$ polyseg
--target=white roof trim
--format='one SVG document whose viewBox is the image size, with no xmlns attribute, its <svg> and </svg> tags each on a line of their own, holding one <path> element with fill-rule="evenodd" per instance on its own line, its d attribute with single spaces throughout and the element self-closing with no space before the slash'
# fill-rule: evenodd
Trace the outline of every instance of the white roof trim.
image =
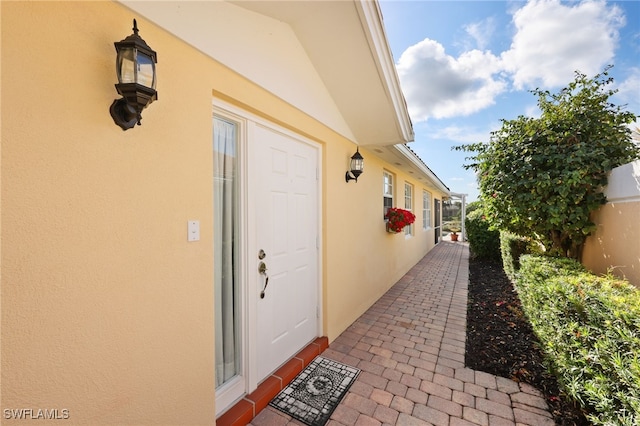
<svg viewBox="0 0 640 426">
<path fill-rule="evenodd" d="M 449 195 L 451 194 L 449 189 L 437 176 L 434 172 L 430 170 L 422 160 L 410 149 L 406 146 L 402 144 L 394 145 L 394 147 L 413 167 L 417 169 L 423 174 L 432 182 L 433 182 L 437 189 Z"/>
<path fill-rule="evenodd" d="M 389 96 L 395 110 L 400 131 L 405 142 L 409 142 L 413 141 L 415 136 L 413 128 L 399 80 L 393 57 L 384 28 L 382 15 L 377 1 L 360 0 L 358 10 L 361 16 L 361 20 L 367 24 L 369 42 L 372 48 L 375 52 L 375 57 L 379 60 L 377 64 L 382 78 L 390 92 Z"/>
<path fill-rule="evenodd" d="M 201 1 L 196 2 L 175 0 L 158 1 L 117 0 L 207 55 L 331 128 L 356 144 L 367 146 L 388 146 L 413 141 L 414 134 L 385 32 L 381 14 L 377 0 L 308 1 L 257 0 Z"/>
</svg>

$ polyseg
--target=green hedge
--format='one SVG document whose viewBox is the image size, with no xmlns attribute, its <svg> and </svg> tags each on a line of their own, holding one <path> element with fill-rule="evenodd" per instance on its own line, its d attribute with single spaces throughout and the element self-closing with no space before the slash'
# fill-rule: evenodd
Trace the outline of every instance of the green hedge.
<svg viewBox="0 0 640 426">
<path fill-rule="evenodd" d="M 500 247 L 504 271 L 511 281 L 515 281 L 516 273 L 520 267 L 520 257 L 524 254 L 540 254 L 540 251 L 535 242 L 528 238 L 519 236 L 510 232 L 502 231 L 500 233 Z"/>
<path fill-rule="evenodd" d="M 612 277 L 598 277 L 588 272 L 578 263 L 569 259 L 558 259 L 524 254 L 520 259 L 520 267 L 515 283 L 524 309 L 546 353 L 547 361 L 551 370 L 557 377 L 565 393 L 581 404 L 593 424 L 608 425 L 639 425 L 640 419 L 640 292 L 626 282 Z"/>
<path fill-rule="evenodd" d="M 469 242 L 471 252 L 474 258 L 500 260 L 500 242 L 499 231 L 491 230 L 488 223 L 485 219 L 482 209 L 480 208 L 467 214 L 465 221 L 466 238 Z"/>
</svg>

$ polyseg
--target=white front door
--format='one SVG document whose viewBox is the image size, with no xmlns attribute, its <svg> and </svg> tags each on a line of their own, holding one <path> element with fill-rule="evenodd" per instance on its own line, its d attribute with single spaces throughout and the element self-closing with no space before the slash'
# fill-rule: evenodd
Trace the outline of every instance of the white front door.
<svg viewBox="0 0 640 426">
<path fill-rule="evenodd" d="M 318 241 L 319 226 L 318 171 L 319 148 L 290 133 L 255 124 L 249 134 L 250 172 L 254 200 L 252 216 L 255 220 L 255 241 L 250 245 L 257 250 L 253 255 L 255 286 L 254 297 L 256 301 L 256 348 L 257 380 L 261 381 L 318 335 L 319 262 Z M 260 273 L 260 262 L 266 267 L 265 273 Z"/>
</svg>

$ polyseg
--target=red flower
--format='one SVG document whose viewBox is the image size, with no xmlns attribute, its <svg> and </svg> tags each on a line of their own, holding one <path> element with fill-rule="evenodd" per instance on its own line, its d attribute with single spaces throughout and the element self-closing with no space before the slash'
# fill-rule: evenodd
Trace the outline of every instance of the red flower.
<svg viewBox="0 0 640 426">
<path fill-rule="evenodd" d="M 401 232 L 403 228 L 415 222 L 415 215 L 410 211 L 398 208 L 390 208 L 384 218 L 387 219 L 387 225 L 390 230 L 394 232 Z"/>
</svg>

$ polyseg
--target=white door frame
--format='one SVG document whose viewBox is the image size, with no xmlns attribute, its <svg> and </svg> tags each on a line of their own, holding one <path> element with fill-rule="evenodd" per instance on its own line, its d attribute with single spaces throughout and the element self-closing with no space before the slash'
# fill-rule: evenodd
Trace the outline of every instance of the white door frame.
<svg viewBox="0 0 640 426">
<path fill-rule="evenodd" d="M 215 395 L 215 401 L 216 417 L 222 413 L 247 392 L 247 385 L 248 359 L 246 351 L 247 343 L 247 331 L 249 324 L 247 317 L 247 302 L 245 279 L 247 275 L 247 249 L 246 244 L 241 244 L 238 251 L 240 257 L 238 271 L 240 276 L 239 297 L 240 318 L 239 327 L 241 336 L 240 341 L 240 375 L 233 378 L 216 390 Z M 237 149 L 239 154 L 237 159 L 238 175 L 239 206 L 240 216 L 238 220 L 240 241 L 245 241 L 247 234 L 246 206 L 247 192 L 247 180 L 244 173 L 247 169 L 246 163 L 247 139 L 246 130 L 247 126 L 245 118 L 222 107 L 214 100 L 212 115 L 212 123 L 214 117 L 221 117 L 237 124 Z"/>
<path fill-rule="evenodd" d="M 255 273 L 257 246 L 255 229 L 257 208 L 250 181 L 251 163 L 248 153 L 249 142 L 253 136 L 253 130 L 257 124 L 288 136 L 300 142 L 310 145 L 318 151 L 317 162 L 318 177 L 317 182 L 317 192 L 318 220 L 316 233 L 317 237 L 317 287 L 318 309 L 317 316 L 318 322 L 317 337 L 322 335 L 323 314 L 322 282 L 323 284 L 322 251 L 323 244 L 322 237 L 322 148 L 321 144 L 222 100 L 213 98 L 213 114 L 231 119 L 239 124 L 239 136 L 238 145 L 240 157 L 238 162 L 240 179 L 240 237 L 241 241 L 240 254 L 240 270 L 241 288 L 240 292 L 242 347 L 241 367 L 243 374 L 242 384 L 246 393 L 250 393 L 258 387 L 257 365 L 258 359 L 255 342 L 257 341 L 257 296 L 260 291 L 259 275 Z M 234 401 L 220 392 L 216 392 L 216 412 L 218 413 L 225 409 Z"/>
</svg>

